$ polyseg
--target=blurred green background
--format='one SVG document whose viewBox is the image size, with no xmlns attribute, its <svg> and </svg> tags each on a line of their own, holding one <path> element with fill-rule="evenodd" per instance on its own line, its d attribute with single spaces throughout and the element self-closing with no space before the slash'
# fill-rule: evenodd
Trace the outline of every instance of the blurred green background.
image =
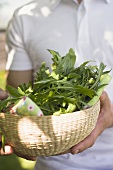
<svg viewBox="0 0 113 170">
<path fill-rule="evenodd" d="M 33 170 L 34 168 L 35 162 L 26 160 L 22 158 L 17 157 L 15 154 L 11 154 L 13 155 L 4 156 L 0 156 L 0 170 Z M 5 71 L 0 70 L 0 88 L 5 89 L 6 79 Z"/>
</svg>

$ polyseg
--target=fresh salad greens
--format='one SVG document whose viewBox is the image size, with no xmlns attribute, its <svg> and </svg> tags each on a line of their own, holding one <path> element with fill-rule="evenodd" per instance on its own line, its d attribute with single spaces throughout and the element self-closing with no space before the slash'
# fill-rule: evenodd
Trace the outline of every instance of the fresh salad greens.
<svg viewBox="0 0 113 170">
<path fill-rule="evenodd" d="M 108 85 L 111 79 L 111 77 L 108 73 L 111 71 L 104 71 L 106 66 L 101 62 L 99 66 L 93 66 L 89 65 L 89 61 L 87 61 L 82 64 L 78 67 L 75 67 L 76 61 L 76 56 L 74 50 L 71 48 L 68 53 L 64 56 L 63 57 L 57 52 L 52 50 L 48 50 L 51 54 L 53 56 L 52 59 L 53 62 L 51 67 L 51 71 L 50 72 L 50 68 L 46 67 L 45 63 L 42 63 L 40 70 L 36 73 L 36 77 L 34 83 L 29 82 L 28 84 L 23 84 L 18 87 L 18 89 L 16 89 L 10 86 L 7 86 L 7 90 L 9 93 L 9 97 L 3 101 L 0 102 L 0 110 L 2 111 L 6 109 L 9 105 L 14 104 L 24 96 L 27 96 L 35 102 L 40 108 L 44 114 L 45 115 L 58 115 L 62 114 L 76 111 L 80 110 L 84 108 L 84 106 L 91 106 L 95 104 L 99 99 L 100 96 L 106 85 Z"/>
</svg>

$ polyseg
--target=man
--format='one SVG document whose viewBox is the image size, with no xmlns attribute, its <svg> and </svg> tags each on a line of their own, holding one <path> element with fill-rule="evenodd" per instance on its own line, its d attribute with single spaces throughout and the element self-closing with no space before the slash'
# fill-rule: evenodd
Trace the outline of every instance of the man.
<svg viewBox="0 0 113 170">
<path fill-rule="evenodd" d="M 62 55 L 66 54 L 70 47 L 74 49 L 77 55 L 77 65 L 78 65 L 87 60 L 94 60 L 98 65 L 102 60 L 107 66 L 107 70 L 112 68 L 113 64 L 113 21 L 112 17 L 113 13 L 113 1 L 103 0 L 97 0 L 99 1 L 91 0 L 78 1 L 76 0 L 59 0 L 55 1 L 49 0 L 36 0 L 26 5 L 16 11 L 13 17 L 7 32 L 8 58 L 6 68 L 8 71 L 7 83 L 15 87 L 24 82 L 33 81 L 36 72 L 40 67 L 42 62 L 46 62 L 47 66 L 51 66 L 51 59 L 49 54 L 46 49 L 52 49 L 58 51 Z M 109 170 L 113 169 L 113 127 L 113 104 L 113 96 L 111 92 L 113 85 L 113 79 L 110 84 L 106 89 L 108 96 L 105 91 L 100 98 L 101 102 L 101 110 L 97 124 L 95 128 L 91 134 L 83 141 L 69 150 L 72 153 L 67 153 L 55 156 L 47 157 L 38 157 L 35 169 L 36 170 L 96 170 L 105 169 Z M 113 77 L 113 72 L 111 74 Z"/>
</svg>

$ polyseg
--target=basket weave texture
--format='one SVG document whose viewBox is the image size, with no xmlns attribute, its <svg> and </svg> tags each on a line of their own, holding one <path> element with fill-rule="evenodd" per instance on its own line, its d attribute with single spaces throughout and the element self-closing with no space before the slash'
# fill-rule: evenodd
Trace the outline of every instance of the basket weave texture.
<svg viewBox="0 0 113 170">
<path fill-rule="evenodd" d="M 64 152 L 76 144 L 77 144 L 89 135 L 95 127 L 100 109 L 100 102 L 98 102 L 92 107 L 84 110 L 66 114 L 62 114 L 59 116 L 44 116 L 40 117 L 34 116 L 21 116 L 8 114 L 4 113 L 0 113 L 0 127 L 5 136 L 7 143 L 13 147 L 15 151 L 16 152 L 23 155 L 32 156 L 50 156 L 58 154 Z"/>
</svg>

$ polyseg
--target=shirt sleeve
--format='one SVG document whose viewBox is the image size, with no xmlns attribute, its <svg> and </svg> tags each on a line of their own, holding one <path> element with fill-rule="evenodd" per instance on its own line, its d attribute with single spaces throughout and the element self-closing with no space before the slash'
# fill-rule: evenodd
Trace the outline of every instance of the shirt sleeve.
<svg viewBox="0 0 113 170">
<path fill-rule="evenodd" d="M 15 11 L 14 15 L 13 15 L 12 19 L 9 24 L 6 32 L 6 49 L 7 57 L 6 66 L 6 70 L 17 70 L 15 71 L 24 70 L 29 70 L 33 69 L 32 63 L 27 52 L 25 48 L 25 42 L 23 40 L 24 38 L 21 19 L 19 18 L 22 16 L 19 16 L 18 11 Z"/>
</svg>

